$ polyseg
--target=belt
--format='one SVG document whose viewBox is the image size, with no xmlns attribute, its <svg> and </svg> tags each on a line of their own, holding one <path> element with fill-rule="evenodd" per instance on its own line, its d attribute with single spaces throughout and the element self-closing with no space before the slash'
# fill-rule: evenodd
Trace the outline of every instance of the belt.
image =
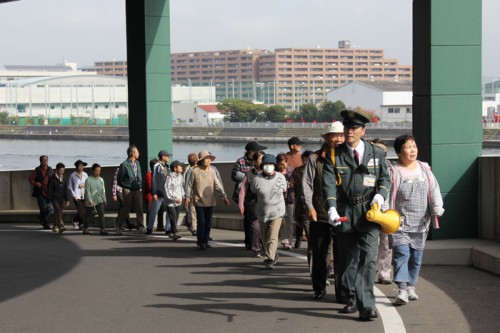
<svg viewBox="0 0 500 333">
<path fill-rule="evenodd" d="M 339 201 L 347 203 L 348 205 L 355 206 L 361 205 L 369 200 L 370 196 L 363 196 L 360 194 L 356 194 L 350 197 L 345 196 L 341 196 L 339 199 Z"/>
</svg>

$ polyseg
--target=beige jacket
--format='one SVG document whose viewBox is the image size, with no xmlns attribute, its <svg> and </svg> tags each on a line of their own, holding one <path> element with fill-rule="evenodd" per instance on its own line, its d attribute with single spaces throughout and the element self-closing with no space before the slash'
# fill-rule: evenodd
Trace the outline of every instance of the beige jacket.
<svg viewBox="0 0 500 333">
<path fill-rule="evenodd" d="M 213 168 L 209 167 L 207 170 L 203 170 L 199 167 L 191 169 L 193 170 L 188 182 L 185 196 L 190 199 L 195 206 L 202 207 L 216 206 L 216 200 L 215 193 L 219 194 L 220 197 L 225 197 L 226 194 L 222 185 L 218 179 Z"/>
</svg>

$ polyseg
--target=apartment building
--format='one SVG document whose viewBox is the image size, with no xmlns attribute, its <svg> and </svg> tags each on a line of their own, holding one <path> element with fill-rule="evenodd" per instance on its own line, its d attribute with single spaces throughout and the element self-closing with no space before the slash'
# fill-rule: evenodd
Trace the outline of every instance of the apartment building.
<svg viewBox="0 0 500 333">
<path fill-rule="evenodd" d="M 274 53 L 260 57 L 258 82 L 271 85 L 273 94 L 264 95 L 266 104 L 279 104 L 284 106 L 288 109 L 298 109 L 301 104 L 306 103 L 316 104 L 326 99 L 326 93 L 332 89 L 353 81 L 377 81 L 412 80 L 412 66 L 400 66 L 397 59 L 386 59 L 382 49 L 327 48 L 285 48 L 276 49 Z"/>
<path fill-rule="evenodd" d="M 200 52 L 175 53 L 171 55 L 172 84 L 180 84 L 190 86 L 216 86 L 216 98 L 218 101 L 228 98 L 235 98 L 247 100 L 255 100 L 256 83 L 258 80 L 258 62 L 261 54 L 271 53 L 269 51 L 248 49 L 246 50 L 232 50 L 222 51 Z"/>
<path fill-rule="evenodd" d="M 353 81 L 412 80 L 412 65 L 399 65 L 398 59 L 385 59 L 384 49 L 372 49 L 350 48 L 350 41 L 339 41 L 339 48 L 280 48 L 273 51 L 257 49 L 211 51 L 175 53 L 171 54 L 171 63 L 172 85 L 216 87 L 216 101 L 232 98 L 261 102 L 268 105 L 279 104 L 290 110 L 298 110 L 302 103 L 318 103 L 326 99 L 327 91 Z M 104 61 L 95 63 L 96 74 L 123 77 L 127 77 L 127 61 Z"/>
<path fill-rule="evenodd" d="M 111 61 L 107 61 L 95 62 L 93 69 L 97 75 L 103 75 L 127 78 L 127 61 L 119 61 L 113 60 Z"/>
<path fill-rule="evenodd" d="M 257 101 L 267 104 L 279 104 L 290 110 L 298 110 L 302 103 L 318 103 L 326 99 L 327 91 L 353 81 L 412 80 L 412 65 L 404 66 L 398 64 L 398 59 L 385 59 L 384 49 L 370 49 L 350 48 L 350 41 L 339 41 L 339 48 L 282 48 L 271 51 L 258 49 L 200 52 L 174 53 L 171 58 L 172 82 L 192 86 L 207 85 L 216 87 L 216 100 L 222 100 L 226 98 L 234 98 Z"/>
</svg>

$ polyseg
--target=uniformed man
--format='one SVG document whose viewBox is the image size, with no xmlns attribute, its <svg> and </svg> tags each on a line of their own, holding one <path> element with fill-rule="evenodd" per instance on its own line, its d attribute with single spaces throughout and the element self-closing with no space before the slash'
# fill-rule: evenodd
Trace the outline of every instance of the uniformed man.
<svg viewBox="0 0 500 333">
<path fill-rule="evenodd" d="M 334 260 L 342 260 L 340 266 L 341 286 L 347 297 L 348 303 L 340 312 L 345 313 L 353 313 L 359 311 L 359 319 L 364 320 L 370 320 L 378 317 L 375 307 L 375 297 L 373 292 L 376 270 L 377 250 L 380 226 L 366 220 L 366 213 L 375 202 L 380 208 L 388 194 L 390 186 L 390 178 L 388 173 L 383 150 L 378 147 L 372 145 L 363 139 L 365 132 L 365 124 L 369 122 L 368 118 L 354 111 L 345 110 L 341 112 L 344 127 L 345 143 L 327 155 L 324 168 L 323 183 L 323 189 L 329 221 L 334 227 L 341 256 Z M 347 217 L 347 222 L 339 222 L 340 216 Z"/>
</svg>

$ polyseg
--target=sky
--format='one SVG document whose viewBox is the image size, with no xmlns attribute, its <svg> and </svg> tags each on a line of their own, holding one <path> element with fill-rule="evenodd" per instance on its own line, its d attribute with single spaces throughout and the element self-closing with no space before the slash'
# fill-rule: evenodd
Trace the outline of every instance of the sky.
<svg viewBox="0 0 500 333">
<path fill-rule="evenodd" d="M 171 28 L 171 52 L 222 50 L 251 48 L 272 50 L 276 48 L 297 47 L 338 47 L 338 40 L 351 40 L 351 46 L 362 48 L 384 48 L 386 58 L 398 59 L 401 65 L 409 65 L 412 61 L 412 0 L 204 0 L 170 0 Z M 53 65 L 64 61 L 75 62 L 80 66 L 91 65 L 96 61 L 111 60 L 126 60 L 125 0 L 22 0 L 0 5 L 0 65 Z M 497 17 L 500 10 L 500 0 L 483 0 L 483 76 L 500 76 L 500 49 L 500 21 Z"/>
</svg>

